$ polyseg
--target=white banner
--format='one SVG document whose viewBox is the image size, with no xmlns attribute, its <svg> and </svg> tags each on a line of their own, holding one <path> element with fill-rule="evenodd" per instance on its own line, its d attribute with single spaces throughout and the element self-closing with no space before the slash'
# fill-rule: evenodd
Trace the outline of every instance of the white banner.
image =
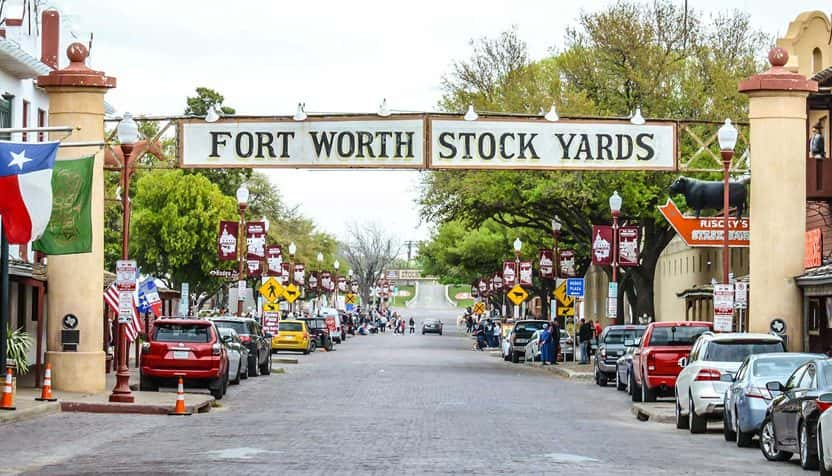
<svg viewBox="0 0 832 476">
<path fill-rule="evenodd" d="M 256 119 L 227 119 L 212 123 L 199 119 L 183 121 L 180 125 L 181 167 L 246 167 L 331 168 L 424 168 L 424 121 L 421 117 L 414 119 L 385 119 L 374 115 L 355 119 L 309 118 L 305 121 Z"/>
<path fill-rule="evenodd" d="M 734 292 L 734 286 L 730 284 L 715 284 L 713 288 L 714 324 L 714 330 L 718 332 L 732 332 L 733 328 Z"/>
<path fill-rule="evenodd" d="M 549 122 L 540 120 L 479 120 L 475 121 L 432 119 L 430 129 L 431 154 L 429 168 L 552 169 L 593 170 L 673 170 L 675 166 L 675 126 L 671 123 L 661 123 L 634 125 L 628 122 L 568 121 Z"/>
</svg>

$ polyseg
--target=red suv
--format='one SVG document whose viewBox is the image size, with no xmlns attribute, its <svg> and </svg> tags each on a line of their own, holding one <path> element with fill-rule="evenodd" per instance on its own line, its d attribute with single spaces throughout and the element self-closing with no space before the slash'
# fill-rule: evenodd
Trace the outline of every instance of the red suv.
<svg viewBox="0 0 832 476">
<path fill-rule="evenodd" d="M 155 322 L 149 341 L 143 344 L 142 349 L 140 376 L 140 391 L 157 391 L 160 385 L 176 386 L 179 376 L 183 378 L 186 387 L 207 387 L 216 399 L 221 399 L 227 390 L 229 365 L 227 351 L 221 340 L 218 330 L 213 322 L 207 320 L 174 318 L 176 319 L 160 319 Z"/>
</svg>

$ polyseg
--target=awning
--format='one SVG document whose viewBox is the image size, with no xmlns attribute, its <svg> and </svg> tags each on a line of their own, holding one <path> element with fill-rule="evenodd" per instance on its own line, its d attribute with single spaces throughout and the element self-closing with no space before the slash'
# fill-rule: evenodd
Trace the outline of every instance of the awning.
<svg viewBox="0 0 832 476">
<path fill-rule="evenodd" d="M 52 68 L 43 63 L 19 47 L 16 42 L 4 38 L 0 38 L 0 68 L 19 79 L 33 79 L 40 75 L 45 75 L 52 71 Z"/>
</svg>

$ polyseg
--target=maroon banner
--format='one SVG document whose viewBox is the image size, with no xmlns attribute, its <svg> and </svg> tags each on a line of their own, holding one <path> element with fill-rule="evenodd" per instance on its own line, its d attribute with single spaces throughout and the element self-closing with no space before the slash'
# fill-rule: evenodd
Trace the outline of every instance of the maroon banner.
<svg viewBox="0 0 832 476">
<path fill-rule="evenodd" d="M 560 263 L 561 277 L 575 277 L 577 273 L 576 272 L 576 264 L 575 262 L 576 254 L 574 250 L 560 250 Z"/>
<path fill-rule="evenodd" d="M 251 277 L 258 277 L 262 275 L 262 269 L 260 260 L 252 260 L 250 259 L 246 261 L 247 265 L 247 275 Z"/>
<path fill-rule="evenodd" d="M 599 225 L 593 225 L 592 238 L 592 263 L 596 265 L 610 265 L 612 262 L 612 253 L 613 231 L 611 226 Z"/>
<path fill-rule="evenodd" d="M 476 282 L 474 282 L 471 287 L 471 289 L 470 293 L 471 297 L 476 299 L 477 298 L 479 297 L 479 290 Z"/>
<path fill-rule="evenodd" d="M 340 275 L 337 279 L 337 283 L 338 291 L 344 294 L 347 290 L 347 282 L 345 277 L 341 276 Z"/>
<path fill-rule="evenodd" d="M 281 276 L 280 280 L 282 285 L 288 285 L 290 282 L 290 271 L 291 265 L 292 264 L 283 262 L 281 266 L 282 270 L 281 272 Z"/>
<path fill-rule="evenodd" d="M 282 276 L 282 249 L 280 245 L 269 245 L 265 247 L 268 270 L 267 268 L 268 276 Z"/>
<path fill-rule="evenodd" d="M 554 268 L 554 255 L 553 250 L 547 249 L 539 249 L 539 271 L 541 279 L 552 279 L 555 277 Z"/>
<path fill-rule="evenodd" d="M 520 262 L 519 283 L 522 286 L 533 286 L 533 267 L 531 262 L 527 261 Z"/>
<path fill-rule="evenodd" d="M 517 282 L 517 269 L 515 261 L 504 261 L 503 266 L 502 274 L 503 278 L 503 284 L 505 289 L 509 289 L 513 287 Z"/>
<path fill-rule="evenodd" d="M 493 283 L 494 291 L 496 292 L 500 292 L 503 290 L 504 286 L 503 277 L 502 279 L 501 273 L 495 273 L 493 277 Z"/>
<path fill-rule="evenodd" d="M 640 240 L 640 228 L 636 226 L 625 226 L 618 229 L 618 264 L 622 267 L 634 267 L 639 266 L 640 258 L 639 248 Z"/>
<path fill-rule="evenodd" d="M 479 279 L 477 282 L 477 285 L 480 295 L 484 296 L 487 294 L 488 290 L 488 286 L 487 282 L 483 279 Z"/>
<path fill-rule="evenodd" d="M 318 273 L 310 273 L 310 274 L 307 285 L 308 289 L 312 291 L 316 291 L 318 286 L 318 277 L 315 275 Z"/>
<path fill-rule="evenodd" d="M 295 284 L 299 286 L 303 286 L 305 281 L 305 265 L 302 263 L 295 263 L 294 268 L 294 280 Z"/>
<path fill-rule="evenodd" d="M 359 291 L 359 287 L 358 283 L 354 281 L 354 282 L 351 283 L 351 292 L 354 293 L 358 293 Z"/>
<path fill-rule="evenodd" d="M 249 260 L 261 260 L 265 259 L 265 245 L 266 235 L 264 222 L 247 222 L 246 225 L 247 252 L 246 257 Z"/>
<path fill-rule="evenodd" d="M 232 261 L 237 259 L 238 248 L 237 244 L 239 228 L 239 223 L 232 221 L 221 221 L 218 236 L 218 259 L 221 261 Z"/>
<path fill-rule="evenodd" d="M 332 280 L 331 273 L 327 271 L 320 272 L 320 287 L 322 291 L 326 292 L 332 290 Z"/>
</svg>

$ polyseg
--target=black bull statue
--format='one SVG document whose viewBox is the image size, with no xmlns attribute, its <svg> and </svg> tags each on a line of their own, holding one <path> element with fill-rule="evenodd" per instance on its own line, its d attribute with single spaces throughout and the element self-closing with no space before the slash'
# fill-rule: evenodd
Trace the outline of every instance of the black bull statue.
<svg viewBox="0 0 832 476">
<path fill-rule="evenodd" d="M 723 208 L 723 181 L 706 181 L 680 176 L 669 187 L 670 192 L 684 195 L 688 206 L 695 210 L 697 219 L 703 209 L 709 209 L 718 210 Z M 747 207 L 747 178 L 739 181 L 733 181 L 729 183 L 729 207 L 736 207 L 736 217 L 740 218 Z"/>
</svg>

